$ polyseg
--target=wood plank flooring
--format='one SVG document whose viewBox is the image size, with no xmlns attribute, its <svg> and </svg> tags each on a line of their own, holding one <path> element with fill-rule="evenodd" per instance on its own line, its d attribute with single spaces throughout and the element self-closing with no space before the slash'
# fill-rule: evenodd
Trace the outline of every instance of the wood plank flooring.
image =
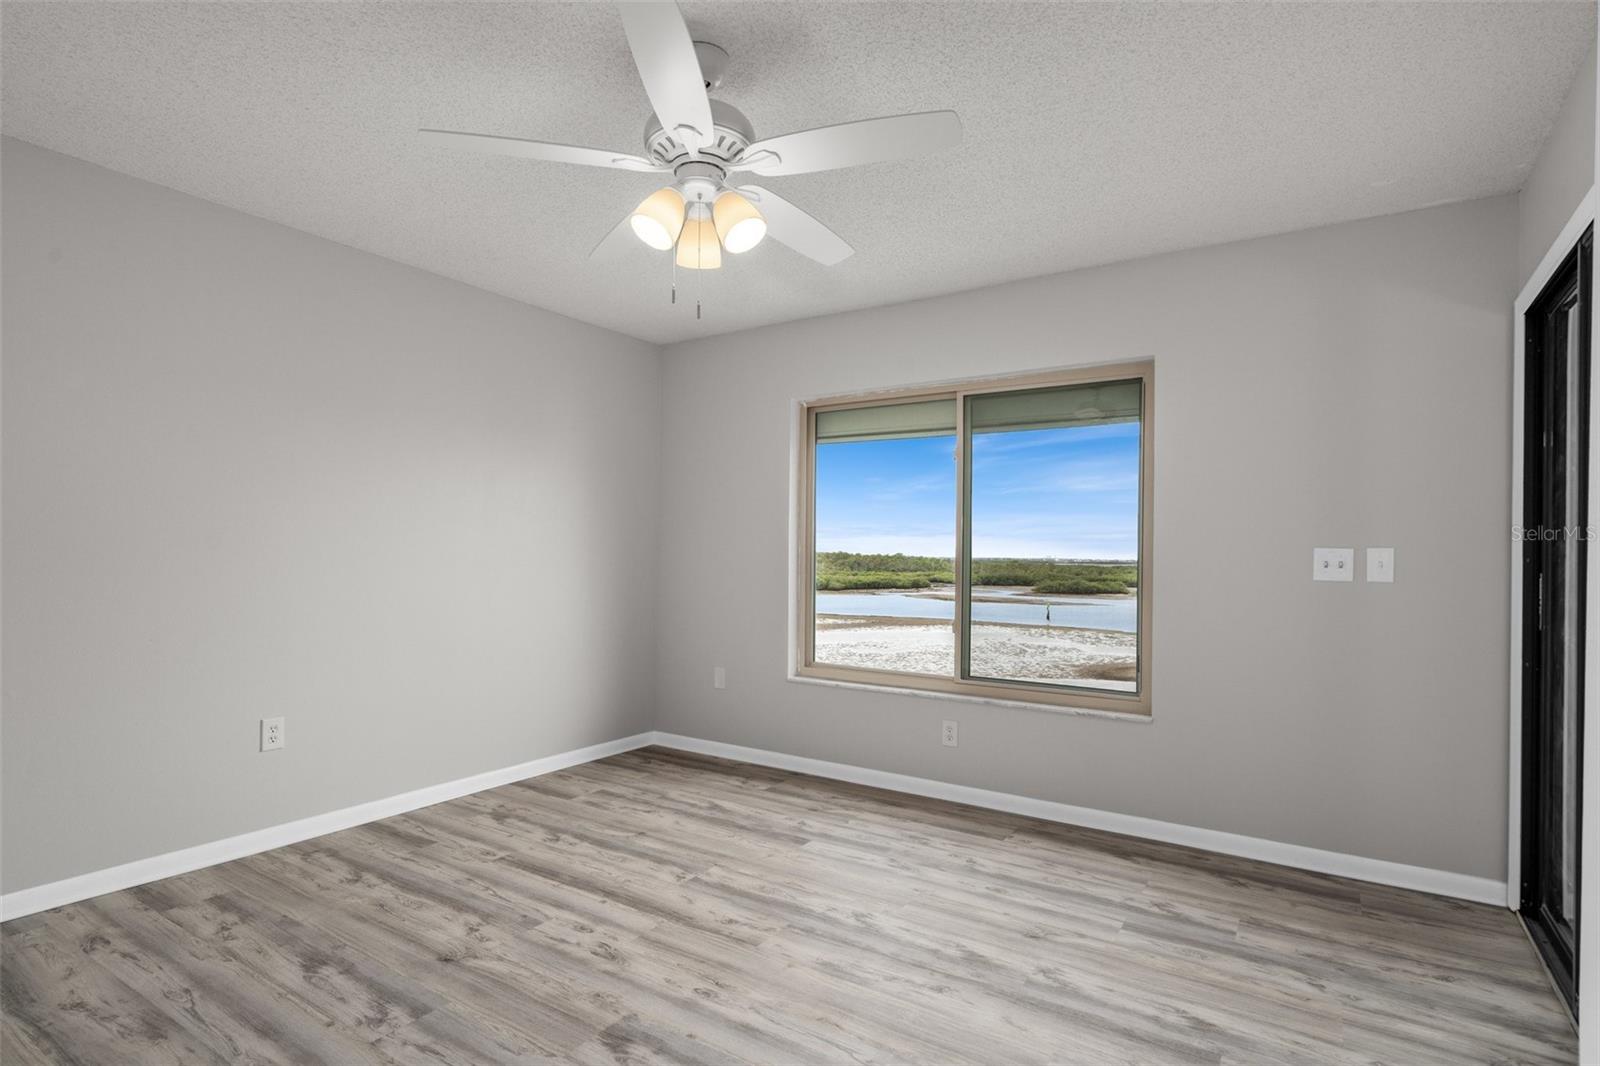
<svg viewBox="0 0 1600 1066">
<path fill-rule="evenodd" d="M 0 1059 L 8 1066 L 41 1063 L 1015 1062 L 1356 1063 L 1575 1062 L 1574 1033 L 1513 917 L 1506 911 L 683 753 L 648 748 L 179 877 L 6 923 L 0 931 Z"/>
</svg>

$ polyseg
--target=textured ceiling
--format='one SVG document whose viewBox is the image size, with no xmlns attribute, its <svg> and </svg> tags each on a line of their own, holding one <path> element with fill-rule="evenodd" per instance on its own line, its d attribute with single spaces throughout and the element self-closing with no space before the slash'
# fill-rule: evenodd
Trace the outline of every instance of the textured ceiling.
<svg viewBox="0 0 1600 1066">
<path fill-rule="evenodd" d="M 1032 275 L 1519 189 L 1595 31 L 1593 3 L 1340 4 L 684 3 L 695 36 L 721 43 L 733 57 L 720 95 L 750 116 L 758 136 L 903 111 L 956 108 L 966 125 L 964 148 L 946 155 L 766 182 L 829 224 L 858 249 L 843 265 L 822 268 L 769 240 L 715 272 L 678 278 L 690 297 L 701 281 L 706 317 L 697 323 L 692 299 L 668 305 L 669 258 L 630 241 L 589 260 L 592 246 L 659 181 L 658 177 L 486 156 L 421 142 L 414 130 L 435 125 L 639 152 L 647 109 L 614 8 L 602 3 L 5 3 L 0 6 L 4 133 L 552 310 L 659 342 L 944 293 Z"/>
</svg>

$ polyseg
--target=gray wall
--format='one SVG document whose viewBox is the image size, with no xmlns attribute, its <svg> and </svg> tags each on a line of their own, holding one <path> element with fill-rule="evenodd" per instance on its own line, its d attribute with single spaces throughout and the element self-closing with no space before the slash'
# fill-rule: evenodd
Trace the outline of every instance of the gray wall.
<svg viewBox="0 0 1600 1066">
<path fill-rule="evenodd" d="M 668 348 L 664 368 L 659 727 L 665 730 L 1495 879 L 1505 876 L 1509 359 L 1517 201 L 1508 196 L 1003 285 L 949 297 L 761 329 Z M 786 682 L 790 402 L 799 398 L 981 374 L 1142 357 L 1156 359 L 1154 623 L 1154 722 L 1144 724 Z M 1312 546 L 1395 546 L 1397 583 L 1312 584 Z M 960 748 L 939 745 L 939 720 L 960 720 Z M 727 666 L 727 689 L 711 689 L 712 666 Z"/>
<path fill-rule="evenodd" d="M 1596 51 L 1592 48 L 1576 75 L 1565 100 L 1518 197 L 1517 279 L 1519 284 L 1528 279 L 1594 182 L 1596 149 Z"/>
<path fill-rule="evenodd" d="M 9 891 L 649 729 L 653 715 L 659 363 L 654 347 L 11 140 L 3 142 L 4 557 L 3 888 Z M 287 749 L 257 753 L 257 719 L 286 715 Z"/>
</svg>

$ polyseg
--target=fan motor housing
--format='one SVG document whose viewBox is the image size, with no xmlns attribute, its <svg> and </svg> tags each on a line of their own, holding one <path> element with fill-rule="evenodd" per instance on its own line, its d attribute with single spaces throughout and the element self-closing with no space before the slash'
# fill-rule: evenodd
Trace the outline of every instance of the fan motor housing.
<svg viewBox="0 0 1600 1066">
<path fill-rule="evenodd" d="M 748 119 L 736 108 L 720 100 L 709 99 L 715 134 L 710 142 L 692 155 L 673 134 L 664 129 L 659 119 L 652 113 L 647 120 L 644 137 L 646 156 L 661 165 L 671 167 L 690 159 L 696 155 L 729 164 L 737 159 L 754 139 L 753 129 Z"/>
<path fill-rule="evenodd" d="M 688 203 L 712 203 L 723 189 L 726 175 L 724 168 L 713 161 L 690 159 L 676 165 L 674 169 L 675 185 Z"/>
</svg>

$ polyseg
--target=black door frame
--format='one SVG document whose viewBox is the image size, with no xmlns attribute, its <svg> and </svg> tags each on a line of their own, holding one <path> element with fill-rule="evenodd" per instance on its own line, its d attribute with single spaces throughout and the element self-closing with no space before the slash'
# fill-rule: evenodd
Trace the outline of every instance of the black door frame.
<svg viewBox="0 0 1600 1066">
<path fill-rule="evenodd" d="M 1577 453 L 1577 529 L 1527 538 L 1522 545 L 1521 663 L 1520 882 L 1521 917 L 1569 1008 L 1575 1011 L 1579 973 L 1578 948 L 1581 884 L 1583 697 L 1587 558 L 1590 336 L 1593 229 L 1591 225 L 1547 280 L 1525 313 L 1523 424 L 1523 528 L 1542 531 L 1568 524 L 1567 513 L 1553 514 L 1558 505 L 1565 512 L 1564 485 L 1556 483 L 1546 459 L 1551 443 L 1563 431 L 1566 408 L 1554 401 L 1568 378 L 1561 373 L 1561 353 L 1551 350 L 1551 312 L 1576 297 L 1579 310 L 1576 408 L 1579 421 Z M 1574 915 L 1569 923 L 1547 907 L 1551 891 L 1559 881 L 1560 847 L 1548 845 L 1559 832 L 1560 744 L 1572 745 L 1577 769 L 1573 821 Z M 1576 663 L 1564 663 L 1565 639 L 1545 639 L 1556 634 L 1551 614 L 1556 580 L 1541 580 L 1557 570 L 1559 554 L 1573 536 L 1578 539 L 1577 570 L 1571 585 L 1576 595 Z M 1549 692 L 1568 669 L 1575 674 L 1574 736 L 1561 737 L 1560 707 Z"/>
</svg>

